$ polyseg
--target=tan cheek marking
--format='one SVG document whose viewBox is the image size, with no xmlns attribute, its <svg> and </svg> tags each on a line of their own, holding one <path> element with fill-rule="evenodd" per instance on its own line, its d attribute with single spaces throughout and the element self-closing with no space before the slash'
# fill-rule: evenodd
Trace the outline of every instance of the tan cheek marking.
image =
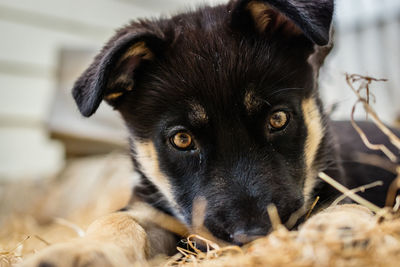
<svg viewBox="0 0 400 267">
<path fill-rule="evenodd" d="M 317 105 L 315 99 L 309 98 L 302 101 L 302 108 L 304 119 L 307 129 L 307 135 L 305 147 L 304 152 L 307 171 L 305 181 L 303 194 L 304 194 L 306 202 L 310 201 L 310 195 L 314 187 L 317 171 L 313 168 L 313 164 L 322 139 L 324 134 L 324 129 L 322 124 L 321 115 Z"/>
<path fill-rule="evenodd" d="M 257 28 L 260 32 L 264 32 L 266 29 L 268 25 L 271 20 L 271 18 L 268 13 L 267 15 L 266 13 L 270 8 L 266 5 L 262 3 L 254 1 L 251 1 L 247 6 L 247 8 L 250 12 L 256 24 Z"/>
<path fill-rule="evenodd" d="M 208 122 L 208 116 L 204 108 L 204 107 L 197 103 L 190 103 L 190 107 L 191 111 L 189 114 L 189 118 L 193 124 L 204 124 Z"/>
<path fill-rule="evenodd" d="M 174 209 L 178 206 L 173 197 L 171 184 L 169 182 L 167 177 L 160 171 L 159 164 L 158 156 L 154 144 L 150 141 L 143 142 L 138 140 L 135 144 L 136 154 L 136 158 L 142 168 L 143 172 L 146 176 L 160 191 L 164 195 Z"/>
</svg>

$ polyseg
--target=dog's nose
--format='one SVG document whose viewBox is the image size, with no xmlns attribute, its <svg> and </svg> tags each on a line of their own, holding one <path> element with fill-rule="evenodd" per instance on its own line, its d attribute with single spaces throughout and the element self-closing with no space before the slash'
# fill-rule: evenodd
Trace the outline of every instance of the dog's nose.
<svg viewBox="0 0 400 267">
<path fill-rule="evenodd" d="M 256 239 L 264 236 L 267 234 L 267 230 L 263 228 L 255 228 L 250 230 L 240 229 L 236 230 L 233 234 L 229 235 L 233 243 L 240 246 L 250 242 Z"/>
</svg>

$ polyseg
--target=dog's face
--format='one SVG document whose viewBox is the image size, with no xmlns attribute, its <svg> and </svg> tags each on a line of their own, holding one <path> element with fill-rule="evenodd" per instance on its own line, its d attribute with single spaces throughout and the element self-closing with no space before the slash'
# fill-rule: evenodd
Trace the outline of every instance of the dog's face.
<svg viewBox="0 0 400 267">
<path fill-rule="evenodd" d="M 187 224 L 191 224 L 193 204 L 200 197 L 207 201 L 204 224 L 214 235 L 224 240 L 242 243 L 268 232 L 270 224 L 266 209 L 269 204 L 275 204 L 283 221 L 310 200 L 320 159 L 316 161 L 323 142 L 324 132 L 323 119 L 315 87 L 318 68 L 324 53 L 316 46 L 327 44 L 332 13 L 332 1 L 315 1 L 306 4 L 294 1 L 234 1 L 225 6 L 207 8 L 157 21 L 140 21 L 120 30 L 97 57 L 95 61 L 75 84 L 74 96 L 82 113 L 88 117 L 95 111 L 103 98 L 121 113 L 130 132 L 132 154 L 136 169 L 142 176 L 144 184 L 151 188 L 148 198 Z"/>
</svg>

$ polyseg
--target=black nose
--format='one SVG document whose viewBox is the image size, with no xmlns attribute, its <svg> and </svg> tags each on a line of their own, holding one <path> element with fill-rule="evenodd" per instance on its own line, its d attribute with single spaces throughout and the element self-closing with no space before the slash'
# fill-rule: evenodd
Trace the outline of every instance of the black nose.
<svg viewBox="0 0 400 267">
<path fill-rule="evenodd" d="M 229 235 L 233 243 L 240 246 L 250 242 L 258 238 L 265 236 L 268 232 L 266 229 L 262 228 L 255 228 L 247 230 L 241 229 L 236 230 L 233 234 Z"/>
</svg>

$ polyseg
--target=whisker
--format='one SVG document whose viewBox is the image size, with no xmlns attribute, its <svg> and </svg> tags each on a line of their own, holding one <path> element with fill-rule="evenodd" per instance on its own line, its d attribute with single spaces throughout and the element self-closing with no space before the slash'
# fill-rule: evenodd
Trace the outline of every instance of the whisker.
<svg viewBox="0 0 400 267">
<path fill-rule="evenodd" d="M 268 97 L 273 95 L 281 93 L 285 91 L 296 90 L 304 90 L 304 88 L 296 87 L 292 87 L 294 88 L 283 88 L 273 92 L 272 93 L 268 95 Z"/>
<path fill-rule="evenodd" d="M 295 88 L 283 88 L 276 91 L 266 96 L 268 97 L 272 96 L 276 94 L 278 94 L 285 91 L 296 90 L 304 90 L 304 88 L 297 88 L 293 87 Z M 258 99 L 259 100 L 266 103 L 267 105 L 272 106 L 269 101 L 263 98 L 257 97 Z"/>
<path fill-rule="evenodd" d="M 297 73 L 297 70 L 292 70 L 294 71 L 289 72 L 287 75 L 283 76 L 279 79 L 275 81 L 274 82 L 274 83 L 269 86 L 274 87 L 279 83 L 287 80 Z"/>
</svg>

